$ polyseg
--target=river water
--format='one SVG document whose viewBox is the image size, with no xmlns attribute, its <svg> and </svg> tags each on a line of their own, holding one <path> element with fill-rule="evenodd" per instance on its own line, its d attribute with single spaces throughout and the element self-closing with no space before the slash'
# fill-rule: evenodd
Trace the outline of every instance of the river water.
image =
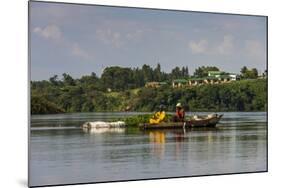
<svg viewBox="0 0 281 188">
<path fill-rule="evenodd" d="M 86 121 L 95 121 L 99 120 L 108 121 L 120 117 L 129 116 L 137 113 L 82 113 L 51 115 L 35 115 L 31 117 L 29 180 L 30 186 L 65 184 L 141 179 L 218 174 L 263 171 L 267 171 L 267 127 L 266 112 L 223 112 L 224 116 L 216 128 L 196 128 L 192 129 L 141 131 L 136 128 L 116 129 L 99 129 L 87 131 L 78 127 Z"/>
</svg>

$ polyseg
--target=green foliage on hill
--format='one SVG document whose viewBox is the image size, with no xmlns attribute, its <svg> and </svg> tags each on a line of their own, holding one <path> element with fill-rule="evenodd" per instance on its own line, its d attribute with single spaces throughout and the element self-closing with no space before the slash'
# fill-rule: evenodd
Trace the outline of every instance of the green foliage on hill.
<svg viewBox="0 0 281 188">
<path fill-rule="evenodd" d="M 31 81 L 31 114 L 38 114 L 72 112 L 90 112 L 113 111 L 122 111 L 126 110 L 135 111 L 156 111 L 159 104 L 164 103 L 168 111 L 174 111 L 175 104 L 180 102 L 189 107 L 191 111 L 265 111 L 267 103 L 267 79 L 255 79 L 249 80 L 246 78 L 257 78 L 257 73 L 256 69 L 249 70 L 246 66 L 241 69 L 241 75 L 244 80 L 224 84 L 212 85 L 206 85 L 183 88 L 171 88 L 171 80 L 191 77 L 189 76 L 188 67 L 175 67 L 169 74 L 162 71 L 159 63 L 154 69 L 148 65 L 144 65 L 140 68 L 106 67 L 100 78 L 93 73 L 74 80 L 69 74 L 63 73 L 61 81 L 56 74 L 48 80 L 36 81 Z M 205 66 L 196 69 L 192 77 L 205 76 L 209 70 L 220 70 L 216 67 L 203 67 Z M 150 81 L 165 81 L 168 83 L 158 88 L 144 88 L 145 83 Z"/>
<path fill-rule="evenodd" d="M 258 76 L 258 72 L 256 68 L 250 69 L 248 69 L 245 65 L 243 68 L 242 66 L 241 73 L 241 77 L 243 78 L 256 79 Z"/>
<path fill-rule="evenodd" d="M 264 79 L 256 80 L 243 80 L 225 84 L 211 85 L 204 85 L 196 87 L 177 89 L 170 88 L 148 89 L 149 88 L 142 89 L 137 97 L 137 101 L 135 105 L 135 110 L 148 111 L 152 111 L 157 108 L 161 101 L 166 101 L 167 111 L 174 111 L 174 107 L 177 102 L 180 102 L 185 105 L 189 106 L 189 110 L 194 111 L 265 111 L 267 106 L 267 81 Z"/>
<path fill-rule="evenodd" d="M 38 96 L 34 95 L 36 96 L 32 96 L 31 101 L 31 113 L 34 114 L 50 114 L 63 113 L 64 111 L 63 109 L 59 107 L 55 104 L 47 100 L 43 97 L 42 96 Z"/>
<path fill-rule="evenodd" d="M 136 111 L 156 111 L 160 103 L 165 103 L 167 111 L 174 111 L 175 105 L 178 101 L 185 105 L 189 106 L 190 111 L 265 111 L 267 107 L 267 79 L 254 79 L 252 80 L 242 80 L 229 83 L 213 85 L 204 85 L 195 87 L 181 88 L 173 88 L 169 85 L 158 88 L 144 88 L 132 89 L 116 92 L 109 92 L 97 90 L 92 84 L 78 83 L 74 85 L 54 85 L 47 81 L 32 83 L 31 108 L 32 114 L 59 113 L 64 112 L 89 112 L 112 111 L 122 111 L 129 107 L 129 110 Z"/>
</svg>

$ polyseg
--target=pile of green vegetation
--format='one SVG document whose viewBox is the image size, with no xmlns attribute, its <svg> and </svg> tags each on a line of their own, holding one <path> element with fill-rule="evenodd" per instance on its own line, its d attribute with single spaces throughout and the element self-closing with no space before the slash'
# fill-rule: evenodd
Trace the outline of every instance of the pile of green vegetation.
<svg viewBox="0 0 281 188">
<path fill-rule="evenodd" d="M 117 119 L 120 121 L 124 121 L 127 127 L 128 126 L 135 126 L 141 123 L 145 123 L 149 122 L 149 119 L 153 116 L 150 114 L 146 114 L 142 115 L 137 115 L 129 117 Z"/>
<path fill-rule="evenodd" d="M 141 123 L 148 123 L 150 118 L 152 118 L 153 114 L 144 114 L 140 115 L 136 115 L 124 118 L 120 118 L 115 121 L 124 121 L 126 125 L 126 126 L 130 127 L 134 127 L 140 124 Z M 168 114 L 166 114 L 165 121 L 167 121 L 171 119 L 172 115 Z"/>
</svg>

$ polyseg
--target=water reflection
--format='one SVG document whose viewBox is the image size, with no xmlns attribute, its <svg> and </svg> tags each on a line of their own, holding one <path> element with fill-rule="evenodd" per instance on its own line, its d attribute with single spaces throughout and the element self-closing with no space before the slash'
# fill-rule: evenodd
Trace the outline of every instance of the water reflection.
<svg viewBox="0 0 281 188">
<path fill-rule="evenodd" d="M 151 146 L 150 148 L 151 154 L 156 156 L 157 158 L 162 159 L 165 155 L 165 150 L 169 151 L 169 155 L 171 155 L 176 160 L 184 156 L 188 155 L 186 150 L 187 146 L 191 144 L 194 145 L 194 149 L 198 148 L 197 144 L 204 146 L 204 150 L 209 147 L 215 142 L 221 140 L 229 139 L 219 134 L 220 129 L 216 128 L 190 128 L 188 129 L 180 129 L 176 130 L 172 129 L 172 130 L 168 129 L 160 130 L 148 130 L 144 132 L 148 135 L 149 142 Z"/>
<path fill-rule="evenodd" d="M 162 131 L 150 131 L 149 133 L 149 137 L 150 143 L 163 144 L 165 143 L 166 136 L 164 132 Z"/>
<path fill-rule="evenodd" d="M 181 130 L 154 130 L 146 131 L 146 132 L 149 136 L 149 142 L 151 145 L 151 153 L 156 156 L 160 159 L 164 156 L 165 152 L 166 144 L 173 144 L 169 146 L 174 146 L 175 148 L 174 156 L 176 156 L 177 157 L 181 151 L 182 146 L 185 139 L 186 133 L 184 129 L 179 129 Z"/>
<path fill-rule="evenodd" d="M 84 133 L 91 134 L 95 134 L 110 133 L 124 133 L 125 131 L 125 129 L 123 128 L 90 128 L 90 129 L 88 128 L 84 128 L 82 129 Z"/>
<path fill-rule="evenodd" d="M 151 152 L 151 153 L 155 154 L 157 157 L 161 159 L 164 155 L 165 151 L 166 135 L 165 132 L 161 131 L 149 131 L 149 141 L 151 145 L 152 143 Z"/>
</svg>

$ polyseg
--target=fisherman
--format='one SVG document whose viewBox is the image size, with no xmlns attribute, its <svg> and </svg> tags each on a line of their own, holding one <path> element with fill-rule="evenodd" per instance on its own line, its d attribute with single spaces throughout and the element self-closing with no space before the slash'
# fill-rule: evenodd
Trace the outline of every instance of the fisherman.
<svg viewBox="0 0 281 188">
<path fill-rule="evenodd" d="M 152 118 L 150 118 L 149 123 L 152 124 L 158 124 L 164 121 L 164 120 L 166 116 L 166 114 L 164 110 L 164 106 L 162 103 L 159 107 L 159 111 L 154 114 Z"/>
<path fill-rule="evenodd" d="M 184 122 L 185 118 L 185 112 L 183 106 L 182 107 L 181 103 L 177 103 L 176 108 L 176 114 L 174 115 L 172 120 L 174 121 L 172 122 Z"/>
</svg>

